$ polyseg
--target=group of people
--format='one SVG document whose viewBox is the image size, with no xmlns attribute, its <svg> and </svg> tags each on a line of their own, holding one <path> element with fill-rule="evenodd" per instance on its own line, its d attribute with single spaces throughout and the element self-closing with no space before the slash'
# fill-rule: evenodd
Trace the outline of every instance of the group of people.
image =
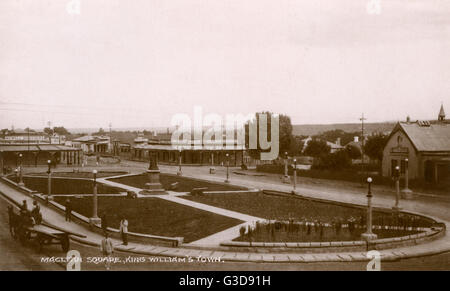
<svg viewBox="0 0 450 291">
<path fill-rule="evenodd" d="M 29 211 L 27 201 L 25 200 L 24 199 L 20 208 L 20 215 L 26 225 L 30 225 L 31 226 L 42 223 L 42 213 L 41 215 L 40 207 L 36 200 L 33 201 L 33 207 L 31 211 Z"/>
</svg>

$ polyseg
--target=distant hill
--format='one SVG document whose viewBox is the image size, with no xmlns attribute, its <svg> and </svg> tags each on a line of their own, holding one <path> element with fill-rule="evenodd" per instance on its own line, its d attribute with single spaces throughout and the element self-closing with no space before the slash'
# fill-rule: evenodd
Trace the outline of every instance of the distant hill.
<svg viewBox="0 0 450 291">
<path fill-rule="evenodd" d="M 348 132 L 361 132 L 361 123 L 344 123 L 340 124 L 313 124 L 293 125 L 293 135 L 311 136 L 315 135 L 331 130 L 335 130 L 339 129 Z M 385 122 L 381 123 L 364 123 L 364 132 L 370 134 L 376 132 L 388 133 L 392 130 L 396 123 L 397 122 Z"/>
</svg>

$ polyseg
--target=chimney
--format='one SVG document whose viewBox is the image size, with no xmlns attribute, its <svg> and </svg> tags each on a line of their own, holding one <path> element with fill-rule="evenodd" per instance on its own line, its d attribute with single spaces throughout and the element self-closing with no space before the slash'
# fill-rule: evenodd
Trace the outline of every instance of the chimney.
<svg viewBox="0 0 450 291">
<path fill-rule="evenodd" d="M 410 118 L 409 114 L 406 118 L 406 122 L 409 123 L 410 123 Z"/>
<path fill-rule="evenodd" d="M 336 144 L 340 146 L 341 144 L 341 138 L 337 138 L 336 143 Z"/>
<path fill-rule="evenodd" d="M 354 136 L 354 142 L 357 143 L 359 142 L 359 137 L 358 136 Z"/>
</svg>

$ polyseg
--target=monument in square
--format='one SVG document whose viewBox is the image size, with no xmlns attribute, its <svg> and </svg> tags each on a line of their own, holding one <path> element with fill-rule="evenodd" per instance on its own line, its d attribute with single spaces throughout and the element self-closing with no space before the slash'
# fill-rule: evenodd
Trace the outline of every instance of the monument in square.
<svg viewBox="0 0 450 291">
<path fill-rule="evenodd" d="M 160 171 L 157 164 L 157 158 L 155 154 L 156 153 L 149 153 L 149 167 L 147 171 L 148 181 L 149 182 L 145 184 L 145 188 L 139 193 L 143 195 L 162 194 L 167 194 L 167 193 L 160 182 Z"/>
</svg>

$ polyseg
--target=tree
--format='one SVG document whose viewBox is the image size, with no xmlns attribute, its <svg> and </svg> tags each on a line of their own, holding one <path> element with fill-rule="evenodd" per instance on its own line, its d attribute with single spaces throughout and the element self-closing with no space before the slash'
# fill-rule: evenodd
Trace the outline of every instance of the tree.
<svg viewBox="0 0 450 291">
<path fill-rule="evenodd" d="M 294 138 L 292 134 L 292 126 L 290 117 L 286 115 L 280 114 L 279 117 L 279 154 L 281 153 L 288 152 L 289 156 L 295 154 L 295 142 Z M 249 149 L 248 152 L 251 157 L 255 159 L 260 159 L 260 154 L 263 150 L 259 146 L 259 119 L 261 114 L 267 114 L 267 139 L 271 142 L 271 117 L 273 113 L 269 112 L 261 112 L 255 114 L 255 119 L 251 120 L 245 124 L 245 143 L 247 148 L 249 148 L 249 124 L 256 122 L 257 140 L 258 142 L 257 149 Z"/>
<path fill-rule="evenodd" d="M 104 132 L 103 128 L 100 128 L 97 134 L 101 135 L 105 134 L 105 130 Z"/>
<path fill-rule="evenodd" d="M 327 145 L 326 141 L 317 139 L 313 139 L 308 142 L 308 143 L 305 149 L 305 155 L 313 157 L 319 157 L 324 156 L 330 153 L 331 149 L 331 147 Z"/>
<path fill-rule="evenodd" d="M 47 128 L 44 128 L 43 132 L 44 130 L 44 134 L 45 133 L 49 135 L 52 135 L 53 134 L 53 130 L 49 127 L 45 127 Z"/>
<path fill-rule="evenodd" d="M 1 129 L 1 131 L 0 131 L 3 138 L 9 131 L 6 127 L 6 129 Z"/>
<path fill-rule="evenodd" d="M 361 157 L 361 152 L 360 148 L 354 145 L 350 144 L 348 145 L 347 145 L 345 149 L 347 152 L 348 156 L 352 159 L 360 159 Z"/>
<path fill-rule="evenodd" d="M 388 136 L 385 135 L 380 133 L 381 134 L 377 134 L 369 136 L 365 144 L 364 149 L 365 154 L 374 160 L 381 161 L 383 157 L 383 150 L 387 142 Z"/>
<path fill-rule="evenodd" d="M 60 127 L 55 127 L 53 128 L 53 132 L 59 135 L 70 135 L 70 132 L 62 126 Z"/>
<path fill-rule="evenodd" d="M 294 135 L 290 144 L 290 150 L 288 151 L 292 156 L 296 156 L 300 155 L 303 148 L 304 142 L 303 142 L 301 137 L 295 136 Z"/>
</svg>

